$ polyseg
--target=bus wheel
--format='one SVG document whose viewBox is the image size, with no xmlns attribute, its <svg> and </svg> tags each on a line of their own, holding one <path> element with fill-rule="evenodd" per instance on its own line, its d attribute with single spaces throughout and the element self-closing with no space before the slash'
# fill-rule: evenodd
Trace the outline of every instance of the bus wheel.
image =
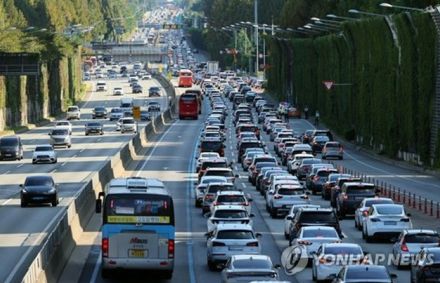
<svg viewBox="0 0 440 283">
<path fill-rule="evenodd" d="M 108 278 L 110 278 L 111 274 L 111 270 L 106 269 L 102 268 L 101 271 L 101 277 L 105 279 Z"/>
<path fill-rule="evenodd" d="M 163 273 L 163 278 L 166 279 L 171 279 L 173 274 L 173 271 L 167 271 Z"/>
</svg>

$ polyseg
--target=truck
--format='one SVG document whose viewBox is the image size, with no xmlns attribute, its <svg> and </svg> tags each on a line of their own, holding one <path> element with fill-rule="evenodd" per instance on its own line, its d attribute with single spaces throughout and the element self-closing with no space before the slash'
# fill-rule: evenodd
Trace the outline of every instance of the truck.
<svg viewBox="0 0 440 283">
<path fill-rule="evenodd" d="M 212 75 L 217 74 L 219 70 L 218 71 L 219 67 L 219 62 L 217 61 L 208 61 L 207 64 L 207 73 Z"/>
</svg>

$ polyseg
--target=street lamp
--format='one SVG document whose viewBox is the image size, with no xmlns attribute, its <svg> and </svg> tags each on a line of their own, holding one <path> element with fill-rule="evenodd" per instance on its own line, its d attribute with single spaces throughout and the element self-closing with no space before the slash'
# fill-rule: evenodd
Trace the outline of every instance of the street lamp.
<svg viewBox="0 0 440 283">
<path fill-rule="evenodd" d="M 416 8 L 403 6 L 395 5 L 387 3 L 382 3 L 378 6 L 389 8 L 394 8 L 408 10 L 423 12 L 427 12 L 427 9 Z"/>
<path fill-rule="evenodd" d="M 326 17 L 329 18 L 335 19 L 348 20 L 356 20 L 358 19 L 347 17 L 339 16 L 332 14 L 327 14 Z"/>
<path fill-rule="evenodd" d="M 336 25 L 320 21 L 315 21 L 315 24 L 320 25 L 324 27 L 333 28 L 335 30 L 337 30 L 341 27 L 338 25 Z"/>
<path fill-rule="evenodd" d="M 342 23 L 341 21 L 329 20 L 323 19 L 316 17 L 312 17 L 311 20 L 317 22 L 322 22 L 331 24 L 336 25 L 341 25 Z"/>
<path fill-rule="evenodd" d="M 386 17 L 386 15 L 375 13 L 360 11 L 355 9 L 351 9 L 347 11 L 350 13 L 355 14 L 356 14 L 372 16 L 375 16 Z"/>
<path fill-rule="evenodd" d="M 319 26 L 318 26 L 311 24 L 307 24 L 303 26 L 308 29 L 312 29 L 313 31 L 313 29 L 325 32 L 329 32 L 335 30 L 333 29 L 329 29 Z"/>
<path fill-rule="evenodd" d="M 315 30 L 303 28 L 304 27 L 298 27 L 297 30 L 301 32 L 307 33 L 308 34 L 312 34 L 316 35 L 322 32 L 322 31 Z"/>
</svg>

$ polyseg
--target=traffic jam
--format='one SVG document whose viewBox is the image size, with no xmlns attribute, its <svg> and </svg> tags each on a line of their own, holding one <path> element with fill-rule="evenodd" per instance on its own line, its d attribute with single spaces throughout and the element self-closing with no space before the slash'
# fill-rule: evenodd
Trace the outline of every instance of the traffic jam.
<svg viewBox="0 0 440 283">
<path fill-rule="evenodd" d="M 302 132 L 295 129 L 285 110 L 290 108 L 286 103 L 272 104 L 253 88 L 255 80 L 238 76 L 232 71 L 209 74 L 203 70 L 195 70 L 195 83 L 201 88 L 204 109 L 199 109 L 205 118 L 198 145 L 199 151 L 195 169 L 198 180 L 194 188 L 194 208 L 200 210 L 200 217 L 206 218 L 206 263 L 210 271 L 220 272 L 222 282 L 243 282 L 262 281 L 279 282 L 281 271 L 291 275 L 279 258 L 271 258 L 262 252 L 261 235 L 253 224 L 256 202 L 263 203 L 267 212 L 265 222 L 283 221 L 283 231 L 276 231 L 284 235 L 286 249 L 283 255 L 294 268 L 301 260 L 315 282 L 404 282 L 440 282 L 440 237 L 437 231 L 414 226 L 411 215 L 402 204 L 396 203 L 390 198 L 382 197 L 375 184 L 366 182 L 361 178 L 342 173 L 332 160 L 344 160 L 344 146 L 335 139 L 330 131 L 313 127 Z M 342 220 L 357 228 L 365 244 L 381 243 L 385 246 L 392 245 L 393 268 L 407 270 L 406 278 L 398 278 L 385 264 L 378 264 L 364 248 L 364 244 L 355 243 L 343 233 Z"/>
</svg>

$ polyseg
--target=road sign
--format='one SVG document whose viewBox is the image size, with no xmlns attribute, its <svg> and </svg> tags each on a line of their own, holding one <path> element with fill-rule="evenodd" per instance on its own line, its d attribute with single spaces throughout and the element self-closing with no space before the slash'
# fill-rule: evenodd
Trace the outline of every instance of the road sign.
<svg viewBox="0 0 440 283">
<path fill-rule="evenodd" d="M 137 120 L 140 120 L 141 116 L 140 118 L 141 114 L 141 110 L 140 106 L 133 106 L 132 110 L 133 112 L 133 118 Z"/>
<path fill-rule="evenodd" d="M 334 81 L 323 81 L 323 83 L 327 90 L 330 90 L 334 84 Z"/>
</svg>

